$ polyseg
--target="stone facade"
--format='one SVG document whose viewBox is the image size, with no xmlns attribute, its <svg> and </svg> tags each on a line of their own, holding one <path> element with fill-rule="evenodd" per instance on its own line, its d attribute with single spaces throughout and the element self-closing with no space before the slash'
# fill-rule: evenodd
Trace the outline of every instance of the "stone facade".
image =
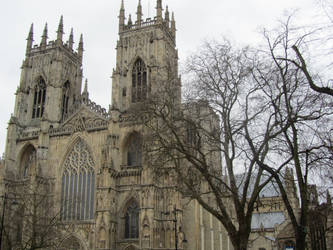
<svg viewBox="0 0 333 250">
<path fill-rule="evenodd" d="M 139 1 L 136 21 L 132 22 L 130 17 L 125 25 L 125 10 L 122 2 L 119 18 L 119 39 L 117 43 L 117 56 L 112 78 L 112 104 L 108 111 L 90 100 L 88 90 L 87 81 L 82 91 L 82 70 L 83 40 L 82 35 L 77 50 L 73 50 L 73 32 L 67 42 L 63 41 L 63 18 L 61 17 L 55 41 L 47 41 L 48 33 L 46 25 L 40 44 L 33 45 L 33 27 L 31 26 L 27 41 L 26 55 L 23 63 L 20 83 L 16 93 L 16 101 L 14 113 L 9 121 L 5 158 L 6 174 L 2 174 L 7 192 L 22 202 L 28 199 L 15 194 L 13 190 L 20 190 L 30 195 L 27 187 L 31 187 L 35 191 L 31 195 L 41 195 L 35 183 L 44 183 L 44 189 L 49 191 L 53 206 L 48 208 L 50 213 L 59 214 L 61 227 L 54 231 L 58 249 L 128 249 L 174 249 L 177 241 L 178 249 L 207 249 L 217 250 L 231 248 L 225 229 L 195 201 L 189 202 L 175 190 L 175 184 L 171 177 L 156 183 L 149 168 L 142 155 L 142 137 L 147 133 L 139 122 L 132 119 L 126 111 L 146 97 L 147 93 L 159 91 L 161 84 L 166 84 L 167 74 L 178 75 L 178 54 L 176 48 L 176 29 L 174 17 L 167 9 L 162 17 L 162 1 L 158 0 L 156 18 L 142 20 L 142 7 Z M 15 227 L 21 234 L 29 229 L 28 222 L 14 222 L 20 224 Z M 173 84 L 180 104 L 180 78 L 176 77 Z M 16 240 L 30 240 L 25 236 L 19 236 Z"/>
<path fill-rule="evenodd" d="M 157 182 L 142 153 L 142 138 L 150 133 L 127 112 L 150 93 L 155 93 L 164 87 L 170 74 L 174 76 L 172 84 L 179 104 L 181 92 L 178 74 L 178 53 L 176 47 L 176 22 L 166 7 L 163 15 L 161 0 L 157 0 L 156 17 L 142 20 L 142 9 L 140 1 L 137 9 L 136 20 L 125 23 L 125 9 L 122 1 L 119 17 L 119 39 L 116 46 L 117 50 L 116 64 L 112 76 L 112 103 L 108 111 L 89 99 L 87 81 L 82 91 L 82 73 L 83 39 L 81 35 L 77 50 L 73 49 L 73 31 L 65 43 L 63 39 L 63 18 L 59 23 L 56 40 L 47 42 L 48 32 L 46 25 L 40 44 L 33 44 L 33 25 L 28 35 L 26 53 L 22 68 L 21 78 L 16 94 L 15 110 L 9 122 L 4 161 L 0 161 L 1 181 L 0 192 L 8 194 L 8 201 L 15 199 L 31 208 L 39 198 L 44 200 L 34 210 L 44 223 L 50 223 L 50 214 L 60 217 L 46 239 L 53 241 L 52 248 L 61 249 L 103 250 L 168 249 L 177 249 L 198 250 L 233 250 L 232 246 L 224 227 L 195 201 L 189 201 L 175 190 L 175 181 L 170 176 Z M 249 241 L 248 249 L 282 249 L 283 244 L 292 240 L 289 222 L 280 195 L 267 192 L 258 201 L 258 210 L 254 213 L 252 231 Z M 7 202 L 5 229 L 15 235 L 6 238 L 15 250 L 16 242 L 29 241 L 27 232 L 31 229 L 31 222 L 16 218 L 27 218 L 27 207 L 20 217 L 14 214 L 19 211 L 10 209 L 11 202 Z M 295 210 L 299 206 L 291 172 L 287 171 L 287 184 Z M 216 166 L 222 170 L 220 156 L 214 155 Z M 332 224 L 332 207 L 330 202 L 328 222 Z M 218 123 L 218 117 L 211 115 L 212 123 Z M 198 108 L 191 104 L 187 112 Z M 43 217 L 39 216 L 45 209 L 48 213 Z M 332 232 L 328 234 L 332 243 Z M 42 249 L 51 248 L 44 245 Z M 264 221 L 268 218 L 270 223 Z"/>
</svg>

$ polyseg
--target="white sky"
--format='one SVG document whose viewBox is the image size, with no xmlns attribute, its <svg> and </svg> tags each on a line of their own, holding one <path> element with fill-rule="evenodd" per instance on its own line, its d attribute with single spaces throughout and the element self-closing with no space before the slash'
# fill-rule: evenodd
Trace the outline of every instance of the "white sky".
<svg viewBox="0 0 333 250">
<path fill-rule="evenodd" d="M 98 0 L 92 1 L 82 0 L 3 0 L 1 4 L 0 17 L 1 30 L 0 47 L 0 154 L 4 152 L 8 121 L 14 109 L 15 92 L 20 81 L 20 67 L 25 56 L 26 39 L 31 23 L 34 23 L 34 42 L 39 45 L 45 22 L 48 22 L 49 40 L 54 40 L 60 16 L 63 15 L 64 19 L 65 40 L 68 39 L 70 28 L 74 29 L 75 48 L 77 47 L 79 36 L 83 32 L 85 49 L 83 65 L 84 78 L 88 78 L 90 98 L 107 109 L 111 102 L 111 81 L 110 77 L 115 63 L 115 50 L 117 38 L 118 20 L 119 9 L 121 0 Z M 239 43 L 253 43 L 260 40 L 259 31 L 261 27 L 272 27 L 282 18 L 286 10 L 299 9 L 302 17 L 310 23 L 318 7 L 315 0 L 219 0 L 163 0 L 163 6 L 168 5 L 170 10 L 175 12 L 177 31 L 177 47 L 179 51 L 180 63 L 184 61 L 187 55 L 195 50 L 206 39 L 219 38 L 225 36 Z M 141 0 L 145 18 L 155 16 L 156 0 Z M 125 0 L 126 17 L 130 12 L 134 18 L 138 0 Z"/>
</svg>

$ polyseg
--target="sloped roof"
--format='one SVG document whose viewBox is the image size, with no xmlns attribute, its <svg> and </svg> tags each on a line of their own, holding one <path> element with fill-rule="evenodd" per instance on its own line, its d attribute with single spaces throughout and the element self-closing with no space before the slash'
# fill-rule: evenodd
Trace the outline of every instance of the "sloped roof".
<svg viewBox="0 0 333 250">
<path fill-rule="evenodd" d="M 261 191 L 259 195 L 260 198 L 266 197 L 276 197 L 281 195 L 280 191 L 277 184 L 273 180 L 266 184 L 266 185 Z M 239 192 L 241 194 L 243 190 L 245 179 L 245 175 L 243 174 L 239 174 L 235 176 Z M 251 176 L 250 183 L 250 184 L 247 191 L 247 197 L 250 197 L 253 191 L 254 186 L 256 179 L 256 175 L 255 173 Z M 260 184 L 267 180 L 268 177 L 265 175 L 264 174 L 261 178 Z"/>
</svg>

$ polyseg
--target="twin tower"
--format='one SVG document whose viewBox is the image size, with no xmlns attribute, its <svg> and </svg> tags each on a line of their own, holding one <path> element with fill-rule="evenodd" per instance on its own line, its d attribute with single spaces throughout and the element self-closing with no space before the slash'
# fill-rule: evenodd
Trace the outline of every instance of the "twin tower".
<svg viewBox="0 0 333 250">
<path fill-rule="evenodd" d="M 82 76 L 83 36 L 81 35 L 77 48 L 73 49 L 74 41 L 73 30 L 71 30 L 68 40 L 64 41 L 63 17 L 61 17 L 57 31 L 56 40 L 48 41 L 48 29 L 46 24 L 39 44 L 34 44 L 33 29 L 32 25 L 27 39 L 26 56 L 23 62 L 20 84 L 18 88 L 14 114 L 22 126 L 38 126 L 42 119 L 48 122 L 53 127 L 57 127 L 66 119 L 76 103 L 88 98 L 87 84 L 82 92 Z M 136 15 L 136 20 L 132 21 L 131 15 L 126 19 L 125 14 L 124 1 L 122 1 L 119 16 L 119 39 L 117 43 L 117 52 L 116 65 L 112 74 L 112 102 L 111 109 L 123 112 L 131 106 L 145 99 L 149 93 L 161 88 L 157 85 L 162 83 L 161 76 L 173 75 L 173 82 L 179 83 L 178 72 L 178 53 L 176 49 L 176 26 L 173 12 L 171 17 L 167 6 L 164 12 L 161 0 L 157 0 L 156 7 L 156 17 L 143 20 L 143 15 L 141 1 L 139 0 Z"/>
</svg>

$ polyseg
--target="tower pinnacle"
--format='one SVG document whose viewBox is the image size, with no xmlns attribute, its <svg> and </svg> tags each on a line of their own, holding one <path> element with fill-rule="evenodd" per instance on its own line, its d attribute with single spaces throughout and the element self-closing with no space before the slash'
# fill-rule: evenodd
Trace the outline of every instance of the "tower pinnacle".
<svg viewBox="0 0 333 250">
<path fill-rule="evenodd" d="M 142 9 L 141 0 L 139 0 L 137 10 L 137 25 L 140 26 L 141 26 L 141 22 L 143 14 L 142 16 Z"/>
<path fill-rule="evenodd" d="M 157 12 L 157 22 L 160 23 L 162 22 L 162 0 L 157 0 L 157 8 L 156 6 Z"/>
<path fill-rule="evenodd" d="M 131 14 L 129 14 L 128 23 L 129 27 L 130 26 L 134 23 L 132 23 Z"/>
<path fill-rule="evenodd" d="M 83 50 L 83 35 L 81 34 L 79 43 L 78 48 L 78 54 L 81 60 L 82 63 L 82 61 L 84 48 Z"/>
<path fill-rule="evenodd" d="M 124 4 L 124 0 L 121 1 L 121 6 L 119 16 L 119 32 L 123 31 L 124 30 L 125 22 L 125 13 Z"/>
<path fill-rule="evenodd" d="M 45 48 L 47 44 L 48 32 L 47 23 L 46 23 L 44 28 L 41 42 L 41 47 Z"/>
<path fill-rule="evenodd" d="M 61 16 L 58 27 L 57 34 L 57 42 L 58 44 L 62 44 L 63 34 L 64 34 L 63 29 L 63 17 L 61 14 Z"/>
<path fill-rule="evenodd" d="M 168 28 L 169 28 L 170 18 L 169 13 L 168 6 L 166 6 L 165 17 L 165 21 Z"/>
<path fill-rule="evenodd" d="M 175 40 L 176 36 L 176 24 L 175 19 L 173 11 L 172 13 L 171 28 L 171 32 Z"/>
<path fill-rule="evenodd" d="M 86 79 L 85 82 L 84 89 L 82 93 L 82 95 L 83 101 L 87 101 L 89 99 L 88 86 L 88 79 Z"/>
<path fill-rule="evenodd" d="M 26 54 L 28 54 L 32 48 L 33 40 L 33 22 L 31 25 L 27 39 Z"/>
<path fill-rule="evenodd" d="M 71 32 L 69 38 L 68 45 L 71 50 L 73 49 L 74 40 L 73 37 L 73 28 L 71 28 Z"/>
</svg>

